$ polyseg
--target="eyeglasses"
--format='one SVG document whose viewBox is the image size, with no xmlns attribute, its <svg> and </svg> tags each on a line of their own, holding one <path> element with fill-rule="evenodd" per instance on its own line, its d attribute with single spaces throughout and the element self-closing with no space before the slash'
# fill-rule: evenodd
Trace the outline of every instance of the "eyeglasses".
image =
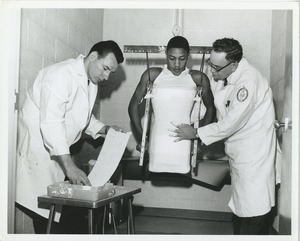
<svg viewBox="0 0 300 241">
<path fill-rule="evenodd" d="M 211 63 L 210 58 L 206 60 L 207 64 L 208 64 L 217 72 L 218 72 L 225 68 L 231 64 L 235 62 L 231 62 L 226 65 L 222 67 L 217 66 Z"/>
</svg>

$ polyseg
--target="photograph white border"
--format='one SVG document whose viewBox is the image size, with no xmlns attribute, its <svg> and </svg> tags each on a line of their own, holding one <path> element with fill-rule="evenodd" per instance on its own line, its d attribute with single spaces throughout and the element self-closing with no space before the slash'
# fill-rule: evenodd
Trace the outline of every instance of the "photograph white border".
<svg viewBox="0 0 300 241">
<path fill-rule="evenodd" d="M 298 214 L 299 194 L 299 124 L 299 2 L 283 1 L 266 1 L 268 2 L 254 1 L 250 2 L 246 1 L 233 2 L 225 1 L 174 1 L 170 2 L 160 0 L 152 1 L 52 1 L 8 1 L 1 1 L 1 33 L 2 37 L 1 46 L 1 59 L 2 81 L 5 86 L 1 91 L 1 110 L 2 114 L 7 112 L 8 101 L 9 97 L 6 90 L 10 87 L 6 79 L 9 75 L 4 68 L 7 67 L 4 57 L 13 53 L 11 48 L 4 46 L 5 42 L 5 37 L 10 29 L 10 27 L 2 25 L 7 23 L 5 12 L 23 8 L 107 8 L 147 8 L 186 9 L 190 8 L 209 9 L 224 9 L 285 9 L 293 11 L 293 106 L 293 155 L 292 153 L 293 165 L 292 174 L 295 179 L 293 179 L 292 200 L 293 219 L 292 226 L 293 231 L 291 236 L 277 236 L 265 237 L 259 236 L 259 240 L 270 240 L 274 241 L 279 240 L 298 240 L 299 220 Z M 116 235 L 118 236 L 110 235 L 44 235 L 35 235 L 7 234 L 7 227 L 6 223 L 7 211 L 7 184 L 8 177 L 6 172 L 7 168 L 8 148 L 7 142 L 8 134 L 8 122 L 5 120 L 1 120 L 1 155 L 2 159 L 1 170 L 1 214 L 1 224 L 0 241 L 46 240 L 114 240 L 159 240 L 163 239 L 178 240 L 230 240 L 258 240 L 258 237 L 244 236 L 225 236 L 203 235 L 182 235 L 178 236 L 170 235 L 157 235 L 153 236 L 147 235 Z M 10 24 L 17 24 L 11 22 Z"/>
</svg>

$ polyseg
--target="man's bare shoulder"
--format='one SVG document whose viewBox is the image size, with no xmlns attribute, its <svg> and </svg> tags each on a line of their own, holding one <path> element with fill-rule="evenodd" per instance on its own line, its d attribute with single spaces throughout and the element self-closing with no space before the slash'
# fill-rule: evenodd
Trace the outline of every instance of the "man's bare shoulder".
<svg viewBox="0 0 300 241">
<path fill-rule="evenodd" d="M 149 70 L 151 82 L 153 82 L 162 71 L 162 68 L 158 67 L 153 67 L 149 68 Z M 146 77 L 147 81 L 149 79 L 148 70 L 146 70 L 143 75 L 145 79 Z"/>
<path fill-rule="evenodd" d="M 162 72 L 162 68 L 158 67 L 154 67 L 150 68 L 150 74 L 157 76 L 156 77 Z"/>
<path fill-rule="evenodd" d="M 196 84 L 197 85 L 201 85 L 205 84 L 204 85 L 208 82 L 209 82 L 209 80 L 206 74 L 198 70 L 190 70 L 189 72 L 193 80 Z"/>
</svg>

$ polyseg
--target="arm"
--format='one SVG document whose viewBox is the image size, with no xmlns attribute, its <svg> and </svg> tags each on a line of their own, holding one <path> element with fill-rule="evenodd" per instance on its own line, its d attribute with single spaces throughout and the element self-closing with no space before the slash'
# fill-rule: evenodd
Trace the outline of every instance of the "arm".
<svg viewBox="0 0 300 241">
<path fill-rule="evenodd" d="M 200 121 L 200 126 L 204 126 L 213 122 L 215 118 L 216 112 L 216 110 L 214 104 L 214 100 L 210 85 L 210 83 L 208 77 L 203 73 L 199 71 L 193 70 L 192 69 L 191 74 L 191 75 L 193 79 L 197 86 L 202 86 L 202 96 L 203 104 L 204 104 L 206 108 L 206 112 L 204 116 Z"/>
<path fill-rule="evenodd" d="M 121 128 L 117 126 L 112 126 L 106 125 L 101 122 L 97 119 L 96 119 L 94 115 L 92 115 L 88 126 L 86 130 L 85 129 L 85 133 L 91 136 L 95 139 L 101 136 L 106 136 L 110 128 L 114 129 L 114 130 L 123 132 L 125 131 Z"/>
<path fill-rule="evenodd" d="M 131 99 L 128 107 L 128 111 L 130 119 L 136 132 L 136 136 L 137 142 L 141 142 L 143 130 L 141 122 L 141 117 L 139 113 L 139 109 L 138 107 L 140 102 L 146 94 L 147 90 L 147 84 L 149 79 L 147 69 L 142 75 L 140 81 L 137 86 L 135 91 Z M 153 84 L 153 82 L 162 70 L 159 68 L 151 68 L 149 69 L 150 73 L 150 80 Z"/>
<path fill-rule="evenodd" d="M 78 184 L 82 183 L 86 185 L 91 185 L 84 172 L 75 165 L 70 155 L 65 124 L 65 118 L 66 106 L 69 99 L 70 92 L 70 79 L 68 73 L 59 72 L 57 73 L 53 73 L 45 77 L 44 81 L 41 87 L 40 108 L 40 128 L 44 144 L 48 149 L 51 156 L 55 157 L 65 174 L 71 181 L 73 183 Z"/>
<path fill-rule="evenodd" d="M 100 136 L 106 135 L 109 127 L 104 124 L 97 119 L 96 119 L 94 115 L 92 113 L 91 118 L 89 124 L 86 129 L 85 132 L 87 134 L 91 136 L 95 139 L 99 137 Z"/>
<path fill-rule="evenodd" d="M 233 99 L 228 111 L 227 115 L 221 120 L 216 123 L 212 123 L 208 125 L 198 128 L 196 133 L 194 128 L 189 125 L 185 124 L 174 125 L 175 127 L 174 129 L 170 130 L 171 132 L 170 136 L 179 137 L 174 141 L 188 140 L 193 139 L 197 137 L 201 139 L 207 146 L 213 143 L 224 139 L 232 135 L 241 129 L 248 122 L 255 110 L 255 95 L 256 87 L 254 83 L 249 81 L 243 85 L 237 86 L 233 94 Z M 243 88 L 247 88 L 247 98 L 240 102 L 237 98 L 238 92 Z"/>
<path fill-rule="evenodd" d="M 230 104 L 228 108 L 228 111 L 225 117 L 216 123 L 212 123 L 209 125 L 199 128 L 198 131 L 199 136 L 203 142 L 207 145 L 227 138 L 235 133 L 245 126 L 253 114 L 255 110 L 256 96 L 256 89 L 257 87 L 254 82 L 249 80 L 248 82 L 244 82 L 244 84 L 237 85 L 234 90 L 232 94 L 233 97 Z M 239 91 L 244 88 L 247 90 L 247 96 L 245 100 L 239 101 L 237 96 L 238 96 Z"/>
<path fill-rule="evenodd" d="M 215 118 L 216 114 L 216 110 L 214 104 L 214 100 L 212 92 L 210 87 L 210 83 L 208 78 L 204 73 L 200 73 L 202 74 L 202 88 L 203 86 L 202 96 L 203 104 L 204 104 L 206 108 L 206 112 L 204 117 L 200 122 L 200 126 L 204 126 L 213 122 Z"/>
</svg>

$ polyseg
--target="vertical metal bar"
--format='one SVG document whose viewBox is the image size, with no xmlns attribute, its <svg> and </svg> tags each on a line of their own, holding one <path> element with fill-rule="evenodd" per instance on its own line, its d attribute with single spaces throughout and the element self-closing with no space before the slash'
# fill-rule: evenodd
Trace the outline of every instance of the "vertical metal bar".
<svg viewBox="0 0 300 241">
<path fill-rule="evenodd" d="M 104 206 L 103 212 L 103 216 L 102 229 L 102 234 L 105 234 L 105 228 L 106 216 L 107 206 Z"/>
<path fill-rule="evenodd" d="M 150 80 L 149 64 L 149 62 L 148 51 L 146 51 L 146 62 L 147 66 L 148 78 L 148 85 L 151 81 Z"/>
<path fill-rule="evenodd" d="M 94 211 L 93 217 L 94 215 L 94 229 L 93 233 L 96 234 L 100 233 L 99 232 L 100 223 L 102 224 L 103 217 L 102 217 L 101 213 L 102 209 L 100 208 L 96 209 Z"/>
<path fill-rule="evenodd" d="M 55 204 L 51 204 L 49 215 L 48 221 L 47 225 L 46 234 L 50 234 L 51 230 L 52 223 L 54 219 L 55 213 Z"/>
<path fill-rule="evenodd" d="M 148 75 L 149 81 L 148 79 L 146 98 L 145 111 L 143 129 L 142 138 L 141 149 L 141 153 L 139 162 L 139 166 L 143 166 L 144 155 L 145 153 L 146 138 L 148 126 L 149 120 L 150 102 L 150 96 L 152 88 L 152 86 L 150 76 L 149 66 L 148 51 L 146 51 L 147 69 Z"/>
<path fill-rule="evenodd" d="M 127 208 L 128 206 L 127 210 L 128 208 L 127 213 L 128 211 L 127 216 L 127 234 L 130 234 L 131 233 L 130 226 L 130 221 L 129 206 L 129 200 L 125 200 L 127 201 Z"/>
<path fill-rule="evenodd" d="M 128 216 L 129 214 L 130 227 L 129 225 L 131 232 L 131 234 L 135 234 L 134 222 L 133 217 L 132 203 L 133 197 L 131 196 L 128 200 L 128 213 L 129 211 Z"/>
<path fill-rule="evenodd" d="M 114 234 L 118 234 L 118 232 L 115 219 L 114 213 L 112 208 L 110 208 L 111 215 L 113 227 L 114 229 Z"/>
<path fill-rule="evenodd" d="M 199 128 L 200 114 L 201 110 L 202 98 L 202 88 L 203 90 L 202 83 L 202 73 L 201 75 L 201 79 L 200 84 L 201 82 L 201 86 L 198 91 L 197 89 L 196 97 L 197 99 L 197 95 L 198 95 L 200 99 L 198 104 L 197 106 L 196 115 L 196 119 L 194 122 L 194 128 Z M 193 142 L 193 151 L 192 156 L 191 165 L 194 169 L 196 167 L 197 155 L 198 143 L 198 139 L 195 139 Z M 200 72 L 203 73 L 204 63 L 205 56 L 205 52 L 204 51 L 202 58 L 200 69 Z"/>
<path fill-rule="evenodd" d="M 94 226 L 93 221 L 93 209 L 89 208 L 88 211 L 88 230 L 89 234 L 93 234 L 93 224 Z"/>
</svg>

